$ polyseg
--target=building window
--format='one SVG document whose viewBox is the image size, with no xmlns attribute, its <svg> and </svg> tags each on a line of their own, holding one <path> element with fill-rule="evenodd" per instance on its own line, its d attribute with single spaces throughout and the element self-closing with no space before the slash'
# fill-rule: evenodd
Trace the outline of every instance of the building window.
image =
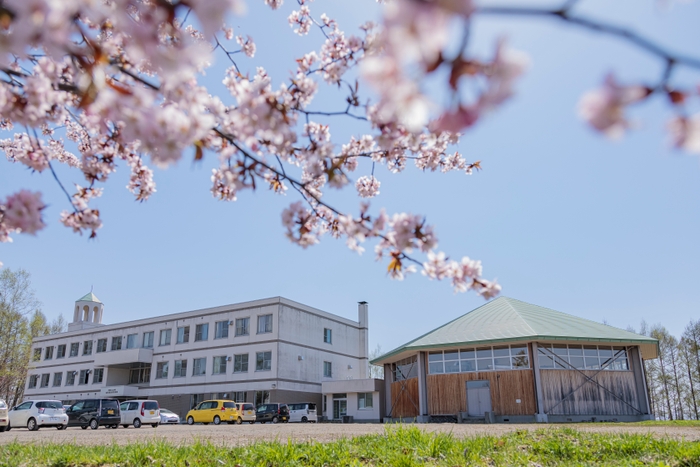
<svg viewBox="0 0 700 467">
<path fill-rule="evenodd" d="M 249 354 L 239 354 L 234 356 L 234 365 L 233 372 L 236 373 L 248 372 L 248 364 Z"/>
<path fill-rule="evenodd" d="M 134 363 L 130 369 L 129 384 L 141 384 L 150 382 L 151 364 L 138 363 Z"/>
<path fill-rule="evenodd" d="M 126 348 L 129 349 L 136 348 L 137 346 L 137 342 L 138 334 L 128 334 L 127 337 Z"/>
<path fill-rule="evenodd" d="M 259 334 L 264 333 L 268 333 L 272 332 L 272 314 L 258 316 L 258 328 L 257 333 Z"/>
<path fill-rule="evenodd" d="M 178 327 L 177 330 L 177 344 L 188 343 L 189 341 L 190 326 L 185 326 L 183 327 Z"/>
<path fill-rule="evenodd" d="M 66 374 L 66 386 L 72 386 L 75 384 L 75 380 L 76 372 L 74 371 L 67 371 Z"/>
<path fill-rule="evenodd" d="M 54 373 L 53 382 L 53 386 L 56 387 L 60 387 L 62 383 L 62 379 L 63 373 L 61 372 L 56 372 L 58 373 Z"/>
<path fill-rule="evenodd" d="M 32 360 L 35 361 L 39 361 L 41 360 L 42 348 L 35 348 L 33 353 L 33 357 Z"/>
<path fill-rule="evenodd" d="M 64 344 L 62 344 L 57 346 L 57 355 L 56 357 L 57 359 L 64 358 L 66 354 L 66 345 Z"/>
<path fill-rule="evenodd" d="M 165 329 L 160 331 L 159 347 L 160 346 L 166 346 L 171 344 L 171 336 L 172 330 L 170 329 Z"/>
<path fill-rule="evenodd" d="M 102 339 L 98 339 L 97 344 L 96 353 L 106 352 L 107 348 L 107 338 L 100 338 Z"/>
<path fill-rule="evenodd" d="M 202 324 L 196 325 L 195 334 L 195 342 L 200 341 L 204 341 L 208 340 L 208 323 L 204 323 Z"/>
<path fill-rule="evenodd" d="M 52 346 L 45 348 L 45 355 L 44 359 L 46 360 L 50 360 L 53 359 L 54 349 L 54 347 Z"/>
<path fill-rule="evenodd" d="M 158 362 L 157 365 L 156 374 L 155 378 L 158 379 L 166 379 L 168 378 L 168 374 L 169 362 Z"/>
<path fill-rule="evenodd" d="M 49 386 L 50 374 L 42 374 L 41 377 L 41 386 L 42 388 L 47 387 Z"/>
<path fill-rule="evenodd" d="M 324 395 L 323 398 L 323 413 L 327 412 L 327 395 Z"/>
<path fill-rule="evenodd" d="M 94 370 L 93 379 L 93 384 L 99 384 L 103 382 L 104 368 L 97 368 Z"/>
<path fill-rule="evenodd" d="M 227 370 L 227 356 L 214 356 L 213 359 L 213 367 L 212 374 L 226 374 Z"/>
<path fill-rule="evenodd" d="M 250 318 L 246 317 L 247 318 L 239 318 L 235 320 L 235 336 L 249 335 L 249 330 Z"/>
<path fill-rule="evenodd" d="M 233 395 L 234 399 L 237 403 L 246 402 L 247 402 L 247 392 L 245 391 L 240 391 L 238 392 L 234 392 Z"/>
<path fill-rule="evenodd" d="M 625 371 L 630 370 L 626 348 L 613 346 L 568 345 L 564 344 L 544 345 L 538 344 L 538 361 L 540 369 L 551 369 L 568 370 L 572 369 L 587 370 Z"/>
<path fill-rule="evenodd" d="M 266 352 L 256 352 L 256 371 L 267 371 L 271 370 L 271 350 Z"/>
<path fill-rule="evenodd" d="M 332 362 L 324 361 L 323 364 L 323 376 L 326 377 L 332 377 Z"/>
<path fill-rule="evenodd" d="M 81 370 L 79 376 L 78 384 L 80 385 L 84 385 L 88 384 L 89 372 L 89 370 Z"/>
<path fill-rule="evenodd" d="M 429 352 L 428 357 L 428 368 L 430 374 L 435 374 L 469 372 L 525 369 L 529 369 L 529 359 L 527 345 L 500 346 Z"/>
<path fill-rule="evenodd" d="M 326 343 L 331 344 L 332 342 L 332 330 L 328 328 L 324 328 L 323 342 Z"/>
<path fill-rule="evenodd" d="M 112 351 L 121 350 L 122 346 L 122 336 L 118 336 L 116 337 L 112 337 L 111 348 Z"/>
<path fill-rule="evenodd" d="M 90 355 L 92 354 L 93 342 L 92 340 L 88 340 L 83 342 L 83 351 L 82 355 Z"/>
<path fill-rule="evenodd" d="M 151 332 L 144 332 L 143 334 L 142 347 L 145 348 L 153 348 L 154 344 L 154 331 L 149 331 Z"/>
<path fill-rule="evenodd" d="M 262 391 L 256 391 L 255 394 L 255 405 L 257 406 L 261 404 L 268 403 L 270 402 L 270 392 L 266 390 Z"/>
<path fill-rule="evenodd" d="M 228 338 L 229 334 L 229 320 L 219 321 L 215 323 L 215 339 Z"/>
<path fill-rule="evenodd" d="M 373 393 L 358 393 L 358 409 L 360 410 L 365 409 L 369 409 L 373 408 Z"/>
<path fill-rule="evenodd" d="M 70 352 L 70 357 L 74 357 L 78 356 L 79 348 L 79 343 L 75 342 L 73 343 L 71 343 Z"/>
<path fill-rule="evenodd" d="M 28 389 L 32 389 L 36 388 L 39 376 L 37 375 L 31 375 L 29 378 Z"/>
<path fill-rule="evenodd" d="M 202 357 L 204 358 L 197 358 L 193 359 L 193 371 L 192 375 L 195 376 L 205 375 L 206 373 L 206 357 Z"/>
<path fill-rule="evenodd" d="M 186 377 L 187 375 L 187 360 L 176 360 L 175 362 L 174 373 L 174 377 Z"/>
</svg>

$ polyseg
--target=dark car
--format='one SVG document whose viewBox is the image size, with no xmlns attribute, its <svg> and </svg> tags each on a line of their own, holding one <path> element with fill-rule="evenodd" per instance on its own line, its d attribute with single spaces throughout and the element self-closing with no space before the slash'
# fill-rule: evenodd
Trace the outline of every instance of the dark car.
<svg viewBox="0 0 700 467">
<path fill-rule="evenodd" d="M 114 399 L 87 399 L 74 403 L 66 412 L 69 418 L 68 427 L 79 426 L 85 430 L 88 426 L 92 429 L 96 429 L 100 426 L 105 426 L 113 428 L 117 428 L 121 421 L 119 402 Z"/>
<path fill-rule="evenodd" d="M 276 403 L 266 403 L 258 406 L 256 410 L 256 421 L 263 423 L 269 421 L 273 423 L 284 422 L 289 422 L 289 409 L 286 404 Z"/>
</svg>

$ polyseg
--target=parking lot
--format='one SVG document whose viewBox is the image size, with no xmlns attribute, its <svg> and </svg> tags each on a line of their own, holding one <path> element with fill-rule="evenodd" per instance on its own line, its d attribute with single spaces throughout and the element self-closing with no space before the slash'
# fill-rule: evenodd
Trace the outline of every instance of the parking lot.
<svg viewBox="0 0 700 467">
<path fill-rule="evenodd" d="M 373 424 L 285 424 L 201 425 L 189 426 L 185 425 L 133 428 L 110 429 L 101 427 L 97 430 L 73 428 L 61 431 L 51 428 L 43 428 L 38 431 L 30 432 L 25 429 L 13 429 L 9 432 L 0 433 L 0 445 L 16 441 L 22 443 L 72 443 L 84 445 L 119 444 L 154 441 L 164 441 L 175 444 L 187 444 L 201 441 L 219 445 L 244 445 L 263 440 L 285 442 L 289 439 L 296 442 L 328 442 L 341 438 L 369 434 L 382 434 L 388 425 Z M 661 426 L 657 427 L 619 424 L 570 424 L 565 426 L 579 430 L 615 433 L 625 432 L 634 433 L 651 433 L 655 436 L 700 441 L 700 429 L 693 427 Z M 419 424 L 420 429 L 432 432 L 449 432 L 458 437 L 484 435 L 500 435 L 520 429 L 533 430 L 563 425 L 509 425 L 431 424 Z"/>
</svg>

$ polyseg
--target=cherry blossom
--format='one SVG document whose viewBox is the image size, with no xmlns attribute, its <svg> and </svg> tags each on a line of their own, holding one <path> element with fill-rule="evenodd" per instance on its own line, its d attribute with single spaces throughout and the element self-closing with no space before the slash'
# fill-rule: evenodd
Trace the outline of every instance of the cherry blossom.
<svg viewBox="0 0 700 467">
<path fill-rule="evenodd" d="M 20 232 L 34 235 L 38 231 L 46 227 L 41 217 L 41 212 L 44 208 L 44 204 L 41 200 L 41 193 L 37 192 L 33 193 L 27 190 L 21 190 L 13 195 L 9 196 L 0 209 L 2 213 L 2 222 L 7 230 L 15 230 Z"/>
</svg>

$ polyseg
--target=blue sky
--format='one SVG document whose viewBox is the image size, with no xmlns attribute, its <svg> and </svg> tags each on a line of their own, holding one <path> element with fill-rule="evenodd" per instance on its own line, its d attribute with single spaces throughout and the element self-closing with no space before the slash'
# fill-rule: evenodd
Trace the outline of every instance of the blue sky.
<svg viewBox="0 0 700 467">
<path fill-rule="evenodd" d="M 441 249 L 456 257 L 466 255 L 483 261 L 485 278 L 498 278 L 503 295 L 619 327 L 661 323 L 678 337 L 688 321 L 700 318 L 700 165 L 698 157 L 671 150 L 664 127 L 672 112 L 660 97 L 631 110 L 639 128 L 614 143 L 589 130 L 575 114 L 579 96 L 600 84 L 605 74 L 613 70 L 622 82 L 656 83 L 661 72 L 662 62 L 619 41 L 542 20 L 475 18 L 470 48 L 489 57 L 496 37 L 505 33 L 513 47 L 530 53 L 532 67 L 517 85 L 517 96 L 465 134 L 459 148 L 468 160 L 481 160 L 484 170 L 473 175 L 421 173 L 413 168 L 395 176 L 380 168 L 374 172 L 382 183 L 380 196 L 373 201 L 373 209 L 422 213 L 437 230 Z M 454 294 L 448 283 L 432 282 L 417 274 L 400 283 L 386 277 L 386 264 L 375 263 L 371 247 L 362 257 L 330 238 L 306 251 L 285 240 L 279 215 L 295 196 L 279 197 L 265 190 L 243 193 L 235 203 L 222 203 L 211 197 L 209 176 L 216 159 L 210 155 L 203 163 L 191 163 L 191 153 L 176 168 L 156 172 L 157 193 L 146 203 L 136 203 L 125 188 L 128 172 L 122 169 L 106 184 L 105 195 L 94 204 L 102 213 L 104 227 L 94 241 L 72 233 L 57 221 L 67 202 L 49 174 L 33 174 L 18 165 L 1 162 L 0 183 L 2 197 L 23 187 L 43 190 L 48 227 L 36 236 L 16 235 L 12 244 L 0 244 L 0 259 L 8 268 L 29 270 L 44 313 L 51 319 L 61 313 L 70 320 L 73 302 L 92 288 L 105 305 L 104 322 L 111 323 L 269 297 L 278 295 L 356 320 L 358 300 L 370 302 L 370 346 L 389 350 L 485 303 L 475 294 Z M 700 5 L 691 3 L 582 0 L 579 11 L 637 29 L 672 50 L 698 56 Z M 259 46 L 255 60 L 240 58 L 238 64 L 249 71 L 259 64 L 268 68 L 277 86 L 294 66 L 293 57 L 320 45 L 319 33 L 313 30 L 309 38 L 297 38 L 286 23 L 294 3 L 288 1 L 280 12 L 273 12 L 250 0 L 248 16 L 230 19 L 238 34 L 250 34 Z M 315 17 L 327 11 L 348 33 L 366 19 L 376 19 L 380 9 L 374 1 L 315 1 L 310 5 Z M 333 136 L 338 144 L 363 130 L 353 122 L 331 119 Z M 220 59 L 202 81 L 218 91 L 226 64 Z M 675 81 L 689 87 L 700 83 L 700 72 L 679 69 Z M 357 211 L 354 196 L 332 193 L 328 198 L 345 210 Z M 63 183 L 81 182 L 76 173 L 60 172 Z M 326 99 L 321 94 L 313 107 L 321 110 Z M 369 173 L 370 166 L 361 166 L 356 177 Z"/>
</svg>

